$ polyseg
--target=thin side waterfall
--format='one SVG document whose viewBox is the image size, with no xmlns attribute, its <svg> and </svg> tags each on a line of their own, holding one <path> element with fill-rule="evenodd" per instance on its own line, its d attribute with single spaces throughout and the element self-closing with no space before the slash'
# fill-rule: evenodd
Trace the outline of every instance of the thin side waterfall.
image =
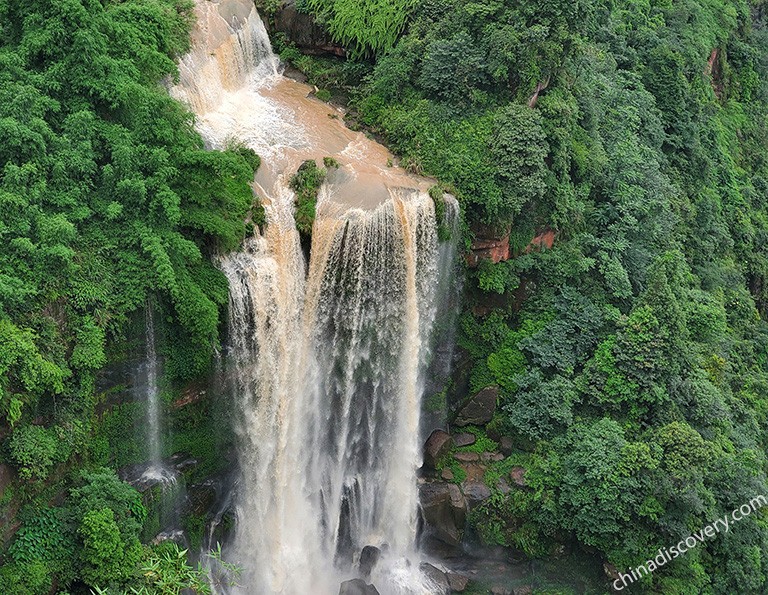
<svg viewBox="0 0 768 595">
<path fill-rule="evenodd" d="M 152 308 L 148 305 L 145 311 L 146 363 L 145 361 L 146 376 L 147 424 L 147 438 L 150 467 L 161 467 L 161 428 L 158 380 L 158 359 L 156 354 L 154 320 Z"/>
<path fill-rule="evenodd" d="M 436 593 L 434 584 L 420 573 L 416 542 L 418 510 L 417 470 L 421 464 L 419 427 L 425 368 L 431 357 L 431 339 L 438 303 L 451 268 L 446 264 L 453 249 L 438 243 L 434 204 L 427 191 L 432 183 L 388 164 L 390 153 L 360 133 L 349 131 L 327 105 L 307 97 L 310 88 L 281 77 L 263 25 L 250 0 L 198 1 L 193 51 L 181 62 L 181 84 L 170 91 L 195 109 L 198 128 L 211 148 L 220 148 L 235 140 L 255 149 L 264 159 L 254 184 L 266 210 L 266 229 L 246 240 L 240 252 L 222 256 L 219 263 L 230 284 L 228 353 L 229 379 L 237 403 L 234 427 L 239 439 L 236 535 L 227 554 L 245 570 L 238 593 L 336 595 L 341 581 L 357 576 L 356 564 L 363 546 L 372 545 L 382 549 L 382 557 L 369 579 L 383 595 Z M 340 164 L 320 190 L 309 261 L 305 261 L 293 215 L 295 197 L 287 182 L 303 160 L 333 156 Z M 455 203 L 449 203 L 450 224 L 456 219 Z"/>
<path fill-rule="evenodd" d="M 175 473 L 164 464 L 162 457 L 162 408 L 159 385 L 160 362 L 156 349 L 156 336 L 153 309 L 148 302 L 145 309 L 145 359 L 140 369 L 142 377 L 139 383 L 146 406 L 146 417 L 145 436 L 148 459 L 146 466 L 140 477 L 140 481 L 150 484 L 155 483 L 169 484 L 177 482 Z"/>
</svg>

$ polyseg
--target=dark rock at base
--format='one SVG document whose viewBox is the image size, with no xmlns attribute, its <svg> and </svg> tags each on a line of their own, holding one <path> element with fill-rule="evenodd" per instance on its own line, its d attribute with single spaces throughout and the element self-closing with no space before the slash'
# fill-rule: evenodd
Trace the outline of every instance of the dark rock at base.
<svg viewBox="0 0 768 595">
<path fill-rule="evenodd" d="M 502 454 L 506 456 L 510 456 L 513 450 L 514 446 L 514 442 L 512 437 L 508 436 L 502 436 L 499 440 L 499 449 Z"/>
<path fill-rule="evenodd" d="M 463 492 L 470 509 L 478 505 L 491 496 L 491 491 L 485 483 L 477 482 L 468 482 L 463 485 Z"/>
<path fill-rule="evenodd" d="M 187 489 L 188 502 L 190 511 L 195 515 L 202 516 L 209 512 L 214 506 L 218 496 L 216 487 L 217 487 L 215 480 L 207 480 L 207 481 L 189 486 Z"/>
<path fill-rule="evenodd" d="M 198 460 L 183 452 L 181 453 L 176 453 L 169 458 L 167 463 L 176 473 L 181 474 L 194 468 L 199 464 Z"/>
<path fill-rule="evenodd" d="M 285 34 L 303 52 L 311 54 L 332 54 L 338 56 L 345 56 L 344 48 L 334 43 L 326 30 L 317 23 L 311 14 L 299 11 L 296 6 L 295 0 L 287 0 L 276 12 L 274 16 L 274 30 Z"/>
<path fill-rule="evenodd" d="M 449 595 L 451 591 L 449 580 L 446 573 L 429 563 L 424 562 L 420 564 L 419 568 L 422 574 L 435 584 L 434 585 L 439 588 L 436 594 L 440 593 L 445 595 Z"/>
<path fill-rule="evenodd" d="M 455 546 L 461 542 L 467 511 L 467 502 L 457 485 L 440 482 L 423 483 L 419 488 L 419 493 L 422 516 L 425 523 L 425 533 L 449 545 Z"/>
<path fill-rule="evenodd" d="M 447 575 L 451 591 L 455 593 L 459 593 L 464 591 L 468 587 L 469 577 L 453 572 L 448 572 Z"/>
<path fill-rule="evenodd" d="M 368 584 L 360 578 L 354 579 L 343 582 L 340 586 L 339 595 L 380 595 L 375 586 Z"/>
<path fill-rule="evenodd" d="M 483 389 L 473 396 L 469 400 L 459 412 L 454 421 L 455 425 L 461 427 L 469 425 L 484 425 L 491 421 L 495 412 L 496 405 L 499 393 L 498 387 L 494 386 L 490 386 Z"/>
<path fill-rule="evenodd" d="M 469 446 L 476 442 L 476 438 L 474 434 L 468 433 L 461 433 L 453 436 L 454 443 L 456 447 L 460 447 Z"/>
<path fill-rule="evenodd" d="M 371 572 L 378 562 L 381 555 L 381 551 L 378 547 L 367 545 L 362 549 L 358 567 L 360 576 L 366 579 L 370 578 Z"/>
<path fill-rule="evenodd" d="M 424 466 L 430 469 L 435 469 L 438 460 L 447 454 L 451 449 L 453 442 L 451 436 L 445 431 L 437 429 L 431 433 L 425 444 L 424 451 Z"/>
</svg>

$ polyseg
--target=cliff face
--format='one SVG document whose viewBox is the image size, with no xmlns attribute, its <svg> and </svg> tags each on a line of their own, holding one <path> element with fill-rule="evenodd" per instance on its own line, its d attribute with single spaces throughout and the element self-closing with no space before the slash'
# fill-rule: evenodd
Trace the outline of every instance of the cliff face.
<svg viewBox="0 0 768 595">
<path fill-rule="evenodd" d="M 467 265 L 471 268 L 475 268 L 484 260 L 490 260 L 495 264 L 510 259 L 510 229 L 508 228 L 502 231 L 497 230 L 487 226 L 476 225 L 473 229 L 474 235 L 470 251 L 467 255 Z"/>
<path fill-rule="evenodd" d="M 329 33 L 320 25 L 316 23 L 312 15 L 301 12 L 297 9 L 295 0 L 287 0 L 275 12 L 267 26 L 271 37 L 275 33 L 283 33 L 304 53 L 315 55 L 328 54 L 339 56 L 345 56 L 345 49 L 332 41 Z"/>
</svg>

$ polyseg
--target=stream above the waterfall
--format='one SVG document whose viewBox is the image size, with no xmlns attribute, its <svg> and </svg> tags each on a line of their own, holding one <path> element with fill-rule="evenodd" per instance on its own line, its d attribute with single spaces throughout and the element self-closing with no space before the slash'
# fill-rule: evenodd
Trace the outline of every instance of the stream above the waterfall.
<svg viewBox="0 0 768 595">
<path fill-rule="evenodd" d="M 196 127 L 211 150 L 243 145 L 258 153 L 263 160 L 253 186 L 265 209 L 266 226 L 244 242 L 240 252 L 221 255 L 218 264 L 229 281 L 228 335 L 225 360 L 226 382 L 233 397 L 233 427 L 238 443 L 238 473 L 234 538 L 226 548 L 227 557 L 244 570 L 237 593 L 336 595 L 341 582 L 361 575 L 384 595 L 431 595 L 438 588 L 421 570 L 416 543 L 418 520 L 417 471 L 421 464 L 420 414 L 427 367 L 433 356 L 433 335 L 443 293 L 451 289 L 456 240 L 439 242 L 434 201 L 427 192 L 434 182 L 394 166 L 390 151 L 361 133 L 347 129 L 338 110 L 310 96 L 312 88 L 284 77 L 263 24 L 250 0 L 197 1 L 192 51 L 180 61 L 180 81 L 170 92 L 196 112 Z M 294 219 L 294 198 L 289 179 L 306 159 L 338 161 L 320 190 L 308 262 L 305 258 Z M 361 550 L 367 546 L 379 548 L 382 557 L 370 572 L 359 572 Z M 445 224 L 455 229 L 458 221 L 457 203 L 448 197 Z"/>
</svg>

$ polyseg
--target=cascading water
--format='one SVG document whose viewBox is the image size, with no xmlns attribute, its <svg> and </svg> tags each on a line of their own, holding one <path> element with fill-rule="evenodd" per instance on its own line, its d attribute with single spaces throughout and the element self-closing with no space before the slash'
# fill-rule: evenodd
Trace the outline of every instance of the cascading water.
<svg viewBox="0 0 768 595">
<path fill-rule="evenodd" d="M 419 417 L 425 367 L 436 308 L 441 259 L 433 201 L 426 192 L 431 183 L 388 165 L 390 155 L 383 147 L 346 128 L 327 105 L 306 97 L 309 88 L 281 77 L 263 25 L 250 0 L 198 1 L 194 49 L 180 64 L 181 82 L 171 92 L 195 109 L 199 129 L 210 147 L 220 148 L 235 140 L 256 150 L 264 159 L 254 184 L 263 199 L 267 223 L 264 233 L 247 240 L 241 252 L 221 257 L 220 265 L 230 282 L 229 357 L 238 407 L 239 465 L 238 521 L 232 554 L 243 569 L 242 592 L 257 594 L 337 594 L 340 581 L 354 576 L 354 560 L 365 545 L 381 546 L 385 553 L 371 578 L 383 595 L 432 593 L 434 585 L 419 573 L 415 550 L 418 499 L 416 473 L 420 462 Z M 294 195 L 286 182 L 303 160 L 334 156 L 341 166 L 322 187 L 313 230 L 310 263 L 305 262 L 293 216 Z M 455 205 L 447 216 L 456 218 Z"/>
<path fill-rule="evenodd" d="M 160 395 L 158 381 L 159 369 L 160 365 L 156 350 L 154 317 L 151 305 L 147 304 L 145 311 L 145 360 L 141 369 L 144 382 L 138 383 L 142 387 L 146 404 L 146 437 L 148 463 L 142 475 L 142 480 L 148 482 L 159 482 L 166 483 L 174 480 L 173 476 L 164 466 L 162 460 L 162 428 Z"/>
<path fill-rule="evenodd" d="M 147 389 L 147 442 L 149 450 L 150 462 L 152 466 L 159 466 L 161 459 L 161 446 L 160 409 L 158 383 L 158 363 L 155 344 L 154 319 L 151 307 L 146 307 L 146 342 L 147 350 L 146 367 Z"/>
</svg>

